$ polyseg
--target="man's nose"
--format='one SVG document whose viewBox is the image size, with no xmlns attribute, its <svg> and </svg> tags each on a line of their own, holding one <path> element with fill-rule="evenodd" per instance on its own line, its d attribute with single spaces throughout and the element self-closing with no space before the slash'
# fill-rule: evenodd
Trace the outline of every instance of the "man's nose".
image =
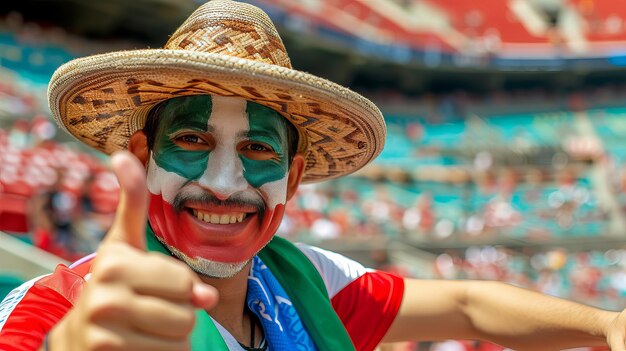
<svg viewBox="0 0 626 351">
<path fill-rule="evenodd" d="M 217 148 L 213 151 L 209 157 L 207 168 L 199 181 L 200 186 L 205 188 L 216 196 L 219 200 L 225 200 L 235 193 L 247 190 L 248 184 L 243 175 L 244 170 L 241 160 L 236 152 Z"/>
</svg>

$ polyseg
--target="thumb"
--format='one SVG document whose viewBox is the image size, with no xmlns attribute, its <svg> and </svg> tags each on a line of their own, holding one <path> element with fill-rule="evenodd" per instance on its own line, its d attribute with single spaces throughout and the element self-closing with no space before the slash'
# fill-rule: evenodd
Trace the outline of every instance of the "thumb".
<svg viewBox="0 0 626 351">
<path fill-rule="evenodd" d="M 146 246 L 145 239 L 145 230 L 149 200 L 146 182 L 146 173 L 144 167 L 141 163 L 134 155 L 127 151 L 120 151 L 113 154 L 111 161 L 112 167 L 120 186 L 120 196 L 116 214 L 115 220 L 105 239 L 105 242 L 124 242 L 138 249 L 145 250 Z"/>
</svg>

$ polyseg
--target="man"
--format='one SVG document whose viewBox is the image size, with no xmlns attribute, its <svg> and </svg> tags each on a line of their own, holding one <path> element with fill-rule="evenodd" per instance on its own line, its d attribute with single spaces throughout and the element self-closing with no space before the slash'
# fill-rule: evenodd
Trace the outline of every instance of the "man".
<svg viewBox="0 0 626 351">
<path fill-rule="evenodd" d="M 493 282 L 428 281 L 412 280 L 366 269 L 341 255 L 303 245 L 296 246 L 273 236 L 281 220 L 286 202 L 292 197 L 301 182 L 321 181 L 351 173 L 371 161 L 381 151 L 385 133 L 383 118 L 372 102 L 336 84 L 291 69 L 283 45 L 268 17 L 257 8 L 228 0 L 214 0 L 200 7 L 172 36 L 164 49 L 110 53 L 76 60 L 61 67 L 51 79 L 49 94 L 52 111 L 59 124 L 78 139 L 108 154 L 127 147 L 113 157 L 112 164 L 120 182 L 121 194 L 116 220 L 97 253 L 68 267 L 60 266 L 53 274 L 30 281 L 10 294 L 0 307 L 0 349 L 5 350 L 316 350 L 372 350 L 380 341 L 462 339 L 485 339 L 520 349 L 537 350 L 610 343 L 613 350 L 625 350 L 626 314 L 604 311 Z"/>
</svg>

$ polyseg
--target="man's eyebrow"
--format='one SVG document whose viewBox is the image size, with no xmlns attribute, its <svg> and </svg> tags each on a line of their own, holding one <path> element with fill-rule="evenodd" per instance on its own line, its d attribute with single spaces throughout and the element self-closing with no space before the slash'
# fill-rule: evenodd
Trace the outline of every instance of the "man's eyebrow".
<svg viewBox="0 0 626 351">
<path fill-rule="evenodd" d="M 237 138 L 241 138 L 253 136 L 263 136 L 275 139 L 280 137 L 281 136 L 277 133 L 273 133 L 265 131 L 253 130 L 249 131 L 242 131 L 237 133 Z"/>
<path fill-rule="evenodd" d="M 204 122 L 200 121 L 180 121 L 179 123 L 175 123 L 170 126 L 169 130 L 178 130 L 188 128 L 198 129 L 199 130 L 209 132 L 214 132 L 215 128 L 212 126 L 208 125 Z"/>
<path fill-rule="evenodd" d="M 248 131 L 241 131 L 237 133 L 236 136 L 237 139 L 241 139 L 247 137 L 248 137 L 249 133 Z"/>
</svg>

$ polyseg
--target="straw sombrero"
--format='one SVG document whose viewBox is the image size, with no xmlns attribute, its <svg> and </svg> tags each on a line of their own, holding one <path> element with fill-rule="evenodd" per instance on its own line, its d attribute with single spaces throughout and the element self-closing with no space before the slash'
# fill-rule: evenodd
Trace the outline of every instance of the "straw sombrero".
<svg viewBox="0 0 626 351">
<path fill-rule="evenodd" d="M 293 69 L 281 39 L 269 17 L 260 9 L 251 5 L 228 0 L 213 0 L 199 7 L 171 37 L 163 49 L 149 49 L 114 52 L 81 58 L 66 63 L 54 73 L 49 86 L 48 97 L 52 113 L 58 124 L 79 140 L 107 154 L 126 148 L 129 137 L 136 131 L 143 128 L 147 112 L 158 103 L 171 98 L 188 95 L 209 94 L 242 97 L 277 110 L 297 127 L 300 137 L 299 150 L 305 154 L 306 164 L 303 182 L 313 182 L 338 177 L 358 170 L 376 157 L 383 148 L 386 130 L 381 112 L 373 103 L 355 92 L 327 80 Z"/>
</svg>

